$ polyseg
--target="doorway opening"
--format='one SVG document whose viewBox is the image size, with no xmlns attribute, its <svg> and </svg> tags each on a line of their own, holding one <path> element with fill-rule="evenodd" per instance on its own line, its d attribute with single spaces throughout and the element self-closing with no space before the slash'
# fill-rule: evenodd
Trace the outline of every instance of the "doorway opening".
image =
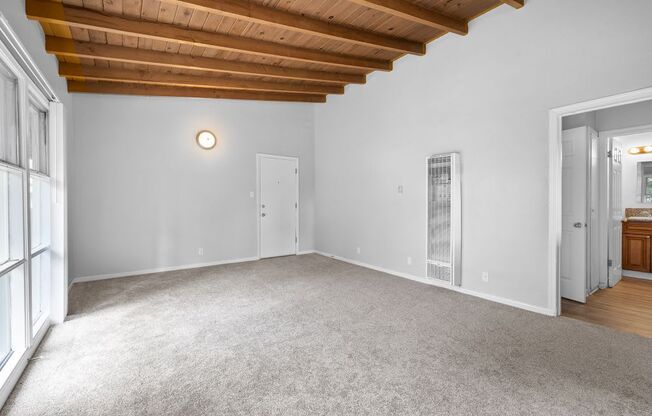
<svg viewBox="0 0 652 416">
<path fill-rule="evenodd" d="M 552 112 L 551 125 L 554 117 L 559 122 L 556 144 L 551 141 L 551 245 L 555 236 L 556 255 L 554 266 L 555 303 L 558 314 L 608 326 L 652 338 L 652 322 L 644 317 L 652 316 L 652 96 L 648 90 L 595 101 Z M 559 159 L 553 170 L 554 150 Z"/>
<path fill-rule="evenodd" d="M 299 160 L 295 157 L 262 154 L 258 154 L 257 158 L 258 248 L 258 258 L 267 258 L 294 255 L 298 253 L 299 235 Z"/>
</svg>

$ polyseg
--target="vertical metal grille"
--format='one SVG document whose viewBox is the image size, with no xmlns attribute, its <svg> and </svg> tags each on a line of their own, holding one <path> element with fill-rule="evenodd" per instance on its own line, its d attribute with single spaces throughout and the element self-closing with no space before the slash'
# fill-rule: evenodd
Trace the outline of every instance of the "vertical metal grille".
<svg viewBox="0 0 652 416">
<path fill-rule="evenodd" d="M 457 208 L 455 204 L 454 192 L 456 188 L 456 154 L 433 155 L 428 161 L 428 242 L 427 277 L 454 284 L 455 248 L 453 210 Z"/>
</svg>

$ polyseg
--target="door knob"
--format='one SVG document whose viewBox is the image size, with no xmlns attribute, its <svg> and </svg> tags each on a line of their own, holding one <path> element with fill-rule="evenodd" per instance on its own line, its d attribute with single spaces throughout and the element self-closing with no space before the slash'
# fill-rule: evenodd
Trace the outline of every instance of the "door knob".
<svg viewBox="0 0 652 416">
<path fill-rule="evenodd" d="M 264 217 L 266 216 L 266 213 L 262 213 L 261 216 Z"/>
<path fill-rule="evenodd" d="M 576 222 L 574 225 L 575 228 L 582 228 L 582 226 L 583 226 L 581 222 Z"/>
</svg>

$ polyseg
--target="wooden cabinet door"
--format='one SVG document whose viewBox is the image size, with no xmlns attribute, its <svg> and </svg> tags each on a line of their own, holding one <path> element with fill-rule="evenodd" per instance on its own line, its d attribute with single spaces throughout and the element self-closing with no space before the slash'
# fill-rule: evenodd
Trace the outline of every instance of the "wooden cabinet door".
<svg viewBox="0 0 652 416">
<path fill-rule="evenodd" d="M 622 246 L 623 252 L 623 269 L 635 271 L 650 272 L 650 236 L 648 235 L 623 234 L 623 242 Z"/>
</svg>

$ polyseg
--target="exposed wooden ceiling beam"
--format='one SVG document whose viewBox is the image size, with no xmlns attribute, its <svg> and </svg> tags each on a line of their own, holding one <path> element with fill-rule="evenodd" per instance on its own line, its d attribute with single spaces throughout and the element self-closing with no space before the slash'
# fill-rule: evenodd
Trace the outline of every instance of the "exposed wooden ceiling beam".
<svg viewBox="0 0 652 416">
<path fill-rule="evenodd" d="M 350 0 L 351 2 L 395 16 L 421 24 L 442 30 L 462 35 L 468 34 L 468 23 L 464 21 L 427 9 L 405 0 Z"/>
<path fill-rule="evenodd" d="M 26 0 L 26 13 L 29 18 L 42 22 L 58 24 L 113 33 L 181 43 L 196 46 L 214 48 L 245 53 L 306 62 L 371 70 L 384 70 L 388 71 L 392 69 L 392 62 L 360 57 L 330 53 L 253 39 L 189 29 L 169 24 L 126 18 L 107 14 L 92 10 L 39 0 Z"/>
<path fill-rule="evenodd" d="M 278 27 L 312 35 L 374 47 L 406 53 L 420 55 L 425 54 L 425 45 L 422 43 L 375 33 L 372 32 L 291 13 L 278 9 L 257 4 L 250 1 L 234 0 L 163 0 L 165 1 L 213 13 L 217 13 L 251 22 Z"/>
<path fill-rule="evenodd" d="M 501 0 L 502 2 L 511 6 L 517 9 L 522 8 L 524 5 L 524 0 Z"/>
<path fill-rule="evenodd" d="M 200 98 L 229 99 L 302 102 L 322 103 L 326 101 L 326 95 L 295 94 L 289 93 L 242 91 L 227 90 L 221 89 L 197 88 L 188 87 L 122 83 L 98 81 L 96 82 L 85 82 L 68 80 L 68 91 L 72 93 L 92 93 L 109 94 L 155 96 L 193 97 Z"/>
<path fill-rule="evenodd" d="M 319 94 L 343 94 L 345 87 L 338 85 L 326 85 L 271 82 L 247 79 L 235 79 L 227 77 L 201 76 L 149 70 L 133 70 L 121 68 L 111 68 L 63 63 L 59 64 L 59 75 L 68 78 L 81 78 L 91 80 L 110 81 L 164 85 L 173 85 L 206 88 L 215 88 L 241 90 L 268 91 Z"/>
<path fill-rule="evenodd" d="M 87 42 L 76 41 L 68 39 L 46 36 L 46 51 L 57 56 L 75 57 L 144 64 L 185 69 L 205 70 L 223 73 L 231 73 L 278 78 L 343 84 L 350 83 L 365 84 L 365 75 L 318 71 L 225 60 L 162 52 Z"/>
</svg>

